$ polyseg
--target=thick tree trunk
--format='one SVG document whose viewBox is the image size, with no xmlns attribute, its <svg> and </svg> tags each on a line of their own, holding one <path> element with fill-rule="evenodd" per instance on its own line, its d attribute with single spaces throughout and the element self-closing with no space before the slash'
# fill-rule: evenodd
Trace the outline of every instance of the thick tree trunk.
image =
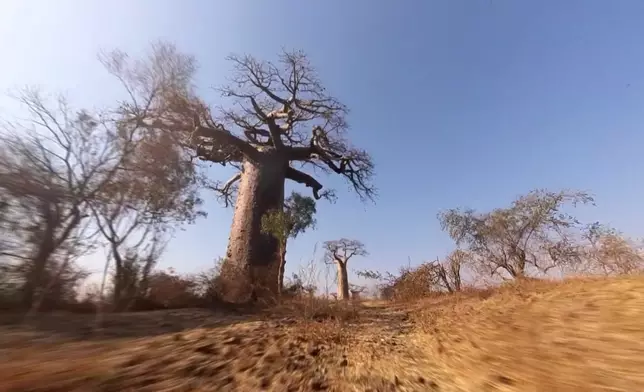
<svg viewBox="0 0 644 392">
<path fill-rule="evenodd" d="M 273 235 L 261 233 L 261 216 L 274 209 L 283 210 L 285 177 L 289 162 L 276 151 L 265 151 L 255 163 L 248 160 L 244 162 L 225 261 L 222 266 L 222 294 L 227 301 L 242 302 L 250 300 L 275 300 L 278 295 L 279 274 L 281 254 L 279 242 Z"/>
<path fill-rule="evenodd" d="M 343 300 L 349 300 L 350 298 L 349 291 L 349 287 L 347 267 L 346 263 L 336 262 L 338 271 L 338 296 Z"/>
</svg>

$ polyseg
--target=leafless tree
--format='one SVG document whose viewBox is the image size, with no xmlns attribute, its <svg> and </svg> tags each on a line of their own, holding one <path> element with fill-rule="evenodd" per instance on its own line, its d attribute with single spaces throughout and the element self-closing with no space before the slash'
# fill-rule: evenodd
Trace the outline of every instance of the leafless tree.
<svg viewBox="0 0 644 392">
<path fill-rule="evenodd" d="M 63 97 L 59 97 L 54 106 L 36 90 L 25 90 L 17 97 L 30 114 L 28 121 L 5 123 L 0 133 L 0 189 L 8 203 L 4 226 L 11 233 L 2 255 L 12 263 L 25 263 L 26 267 L 22 289 L 24 307 L 32 308 L 37 292 L 43 290 L 43 279 L 49 261 L 54 257 L 68 262 L 91 249 L 92 230 L 88 223 L 87 202 L 96 196 L 103 186 L 111 180 L 122 159 L 121 149 L 116 140 L 127 142 L 127 137 L 113 126 L 109 117 L 73 110 Z"/>
<path fill-rule="evenodd" d="M 113 259 L 114 263 L 110 298 L 114 311 L 127 311 L 138 300 L 145 296 L 149 286 L 149 278 L 167 244 L 167 238 L 164 232 L 157 229 L 146 227 L 137 244 L 120 250 L 119 243 L 110 242 L 113 238 L 108 239 L 111 248 L 108 261 Z"/>
<path fill-rule="evenodd" d="M 363 243 L 359 241 L 342 238 L 342 239 L 324 242 L 324 247 L 325 251 L 324 258 L 325 263 L 330 264 L 334 264 L 337 266 L 338 296 L 344 300 L 350 300 L 350 288 L 348 278 L 348 274 L 347 265 L 349 260 L 355 256 L 367 256 L 368 254 Z"/>
<path fill-rule="evenodd" d="M 260 61 L 250 56 L 229 56 L 234 69 L 229 85 L 219 88 L 223 97 L 229 99 L 230 104 L 217 106 L 215 115 L 207 104 L 197 97 L 192 81 L 196 68 L 194 59 L 178 52 L 173 45 L 157 44 L 145 61 L 132 62 L 121 52 L 112 53 L 106 63 L 113 74 L 120 79 L 131 97 L 123 107 L 132 123 L 144 124 L 151 129 L 169 131 L 178 145 L 188 148 L 199 160 L 233 166 L 240 171 L 228 181 L 211 185 L 226 206 L 236 199 L 234 216 L 225 263 L 222 267 L 222 281 L 231 300 L 244 300 L 254 295 L 276 294 L 280 262 L 279 241 L 272 236 L 261 232 L 261 217 L 271 210 L 281 209 L 284 202 L 284 183 L 288 179 L 311 188 L 315 199 L 334 195 L 329 191 L 324 191 L 321 183 L 302 169 L 308 167 L 343 176 L 362 199 L 373 199 L 376 191 L 371 182 L 374 167 L 370 156 L 364 151 L 353 147 L 347 139 L 346 107 L 326 92 L 314 69 L 301 51 L 281 53 L 278 63 Z"/>
<path fill-rule="evenodd" d="M 576 272 L 607 275 L 620 275 L 625 274 L 640 273 L 644 271 L 644 251 L 641 245 L 630 240 L 614 229 L 604 226 L 595 224 L 590 227 L 587 237 L 589 244 L 584 262 Z"/>
<path fill-rule="evenodd" d="M 168 140 L 157 134 L 138 140 L 112 180 L 89 204 L 97 227 L 109 247 L 109 259 L 114 261 L 113 303 L 115 311 L 122 310 L 132 303 L 134 294 L 138 292 L 139 280 L 146 277 L 145 270 L 149 274 L 149 270 L 159 258 L 163 248 L 164 234 L 180 223 L 194 221 L 198 216 L 205 215 L 197 208 L 202 204 L 198 194 L 198 187 L 190 174 L 186 175 L 191 169 L 172 144 L 167 145 Z M 123 290 L 129 291 L 131 295 L 123 297 Z"/>
<path fill-rule="evenodd" d="M 113 245 L 123 245 L 127 237 L 144 222 L 160 226 L 176 220 L 193 220 L 198 214 L 197 184 L 200 178 L 194 165 L 184 158 L 185 153 L 166 132 L 151 129 L 140 119 L 133 118 L 131 104 L 123 101 L 114 109 L 93 113 L 72 108 L 62 96 L 53 102 L 37 90 L 25 89 L 16 97 L 29 113 L 28 120 L 4 123 L 0 135 L 0 199 L 2 203 L 2 260 L 11 264 L 22 263 L 26 265 L 22 291 L 25 307 L 33 307 L 36 292 L 42 292 L 47 263 L 53 258 L 64 260 L 63 270 L 78 257 L 96 247 L 99 231 Z M 170 84 L 176 80 L 169 77 L 163 83 Z M 145 109 L 136 113 L 145 115 Z"/>
<path fill-rule="evenodd" d="M 522 278 L 531 272 L 546 273 L 553 268 L 579 263 L 583 254 L 579 241 L 585 227 L 574 217 L 563 210 L 563 206 L 593 203 L 592 197 L 582 192 L 551 192 L 543 190 L 537 190 L 515 200 L 509 208 L 496 209 L 488 213 L 477 213 L 472 210 L 453 209 L 438 214 L 441 225 L 459 245 L 464 245 L 474 260 L 474 264 L 484 272 L 492 276 Z"/>
</svg>

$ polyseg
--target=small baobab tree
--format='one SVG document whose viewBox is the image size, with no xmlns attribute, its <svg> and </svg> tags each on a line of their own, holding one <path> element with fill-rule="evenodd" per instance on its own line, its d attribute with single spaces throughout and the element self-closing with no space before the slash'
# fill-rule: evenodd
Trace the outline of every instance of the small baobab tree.
<svg viewBox="0 0 644 392">
<path fill-rule="evenodd" d="M 350 288 L 349 290 L 350 294 L 350 298 L 353 300 L 359 300 L 361 296 L 366 290 L 367 288 L 364 286 L 357 285 L 353 284 L 350 284 Z"/>
<path fill-rule="evenodd" d="M 174 46 L 162 43 L 153 46 L 152 54 L 144 61 L 130 62 L 122 52 L 114 52 L 109 70 L 123 83 L 131 98 L 124 107 L 130 122 L 172 133 L 177 141 L 201 161 L 230 165 L 239 171 L 229 181 L 213 183 L 210 188 L 215 191 L 226 206 L 234 202 L 234 214 L 228 246 L 222 271 L 222 287 L 229 300 L 241 301 L 266 294 L 277 294 L 280 259 L 280 241 L 260 229 L 263 215 L 283 207 L 285 181 L 290 180 L 311 188 L 315 199 L 332 196 L 331 191 L 323 191 L 323 185 L 305 170 L 309 167 L 342 176 L 362 199 L 373 199 L 376 191 L 371 181 L 375 167 L 368 153 L 352 146 L 347 137 L 347 107 L 327 92 L 305 54 L 298 51 L 281 53 L 277 62 L 260 61 L 250 56 L 233 55 L 228 58 L 234 67 L 229 85 L 218 88 L 224 98 L 229 100 L 229 105 L 220 105 L 214 111 L 198 97 L 192 84 L 196 66 L 194 59 L 178 52 Z"/>
<path fill-rule="evenodd" d="M 271 211 L 264 216 L 261 223 L 263 232 L 271 234 L 277 238 L 280 243 L 281 249 L 281 261 L 279 269 L 278 281 L 280 293 L 283 289 L 284 274 L 286 259 L 287 242 L 289 238 L 295 239 L 299 234 L 303 233 L 310 228 L 315 228 L 316 201 L 310 197 L 304 196 L 296 192 L 293 192 L 285 201 L 283 211 L 275 210 Z"/>
<path fill-rule="evenodd" d="M 359 241 L 343 238 L 338 240 L 328 241 L 324 243 L 324 247 L 325 251 L 324 258 L 325 263 L 330 264 L 335 264 L 337 268 L 338 295 L 341 299 L 346 300 L 350 299 L 350 288 L 348 278 L 348 272 L 347 265 L 349 260 L 355 256 L 367 256 L 368 254 L 363 243 Z"/>
<path fill-rule="evenodd" d="M 546 273 L 554 268 L 559 268 L 580 262 L 584 253 L 579 241 L 584 234 L 586 226 L 582 225 L 575 217 L 562 210 L 568 204 L 574 206 L 593 202 L 592 197 L 582 192 L 553 192 L 542 190 L 536 190 L 515 200 L 510 207 L 496 209 L 488 213 L 478 213 L 472 210 L 451 209 L 439 214 L 441 225 L 459 245 L 463 245 L 471 257 L 475 268 L 486 275 L 504 278 L 524 278 L 530 273 Z"/>
</svg>

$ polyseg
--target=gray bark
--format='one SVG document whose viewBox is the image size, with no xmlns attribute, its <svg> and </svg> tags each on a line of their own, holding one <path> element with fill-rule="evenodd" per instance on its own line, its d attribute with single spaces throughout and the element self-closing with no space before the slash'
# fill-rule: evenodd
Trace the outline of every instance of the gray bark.
<svg viewBox="0 0 644 392">
<path fill-rule="evenodd" d="M 273 235 L 261 233 L 261 218 L 269 211 L 283 208 L 284 198 L 284 189 L 288 160 L 276 150 L 263 151 L 256 161 L 246 160 L 243 165 L 243 172 L 240 182 L 225 262 L 222 266 L 222 294 L 226 300 L 234 302 L 243 302 L 256 299 L 275 300 L 279 292 L 278 286 L 281 255 L 279 242 Z"/>
<path fill-rule="evenodd" d="M 337 261 L 338 275 L 338 296 L 343 300 L 350 300 L 349 288 L 348 275 L 346 264 L 339 261 Z"/>
</svg>

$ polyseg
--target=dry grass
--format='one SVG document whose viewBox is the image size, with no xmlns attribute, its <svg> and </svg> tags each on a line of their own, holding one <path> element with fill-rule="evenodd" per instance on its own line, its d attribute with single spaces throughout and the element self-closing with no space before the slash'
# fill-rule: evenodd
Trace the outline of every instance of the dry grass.
<svg viewBox="0 0 644 392">
<path fill-rule="evenodd" d="M 405 304 L 393 304 L 377 301 L 346 305 L 314 299 L 287 302 L 269 314 L 236 317 L 193 310 L 112 316 L 107 319 L 108 327 L 101 335 L 87 334 L 86 320 L 77 315 L 54 329 L 52 316 L 34 325 L 36 331 L 23 327 L 3 327 L 0 331 L 0 391 L 311 391 L 315 390 L 348 391 L 644 391 L 644 277 L 625 278 L 572 280 L 564 283 L 530 282 L 506 286 L 495 291 L 473 291 L 454 296 L 438 297 Z M 148 329 L 148 336 L 141 336 L 142 324 Z M 44 340 L 34 340 L 34 336 L 49 337 Z"/>
<path fill-rule="evenodd" d="M 644 328 L 644 277 L 621 277 L 608 279 L 574 279 L 562 283 L 531 281 L 505 286 L 484 300 L 468 295 L 454 298 L 445 303 L 425 303 L 422 311 L 416 314 L 418 329 L 410 338 L 416 345 L 424 348 L 437 364 L 437 376 L 450 382 L 453 390 L 580 391 L 644 391 Z"/>
</svg>

